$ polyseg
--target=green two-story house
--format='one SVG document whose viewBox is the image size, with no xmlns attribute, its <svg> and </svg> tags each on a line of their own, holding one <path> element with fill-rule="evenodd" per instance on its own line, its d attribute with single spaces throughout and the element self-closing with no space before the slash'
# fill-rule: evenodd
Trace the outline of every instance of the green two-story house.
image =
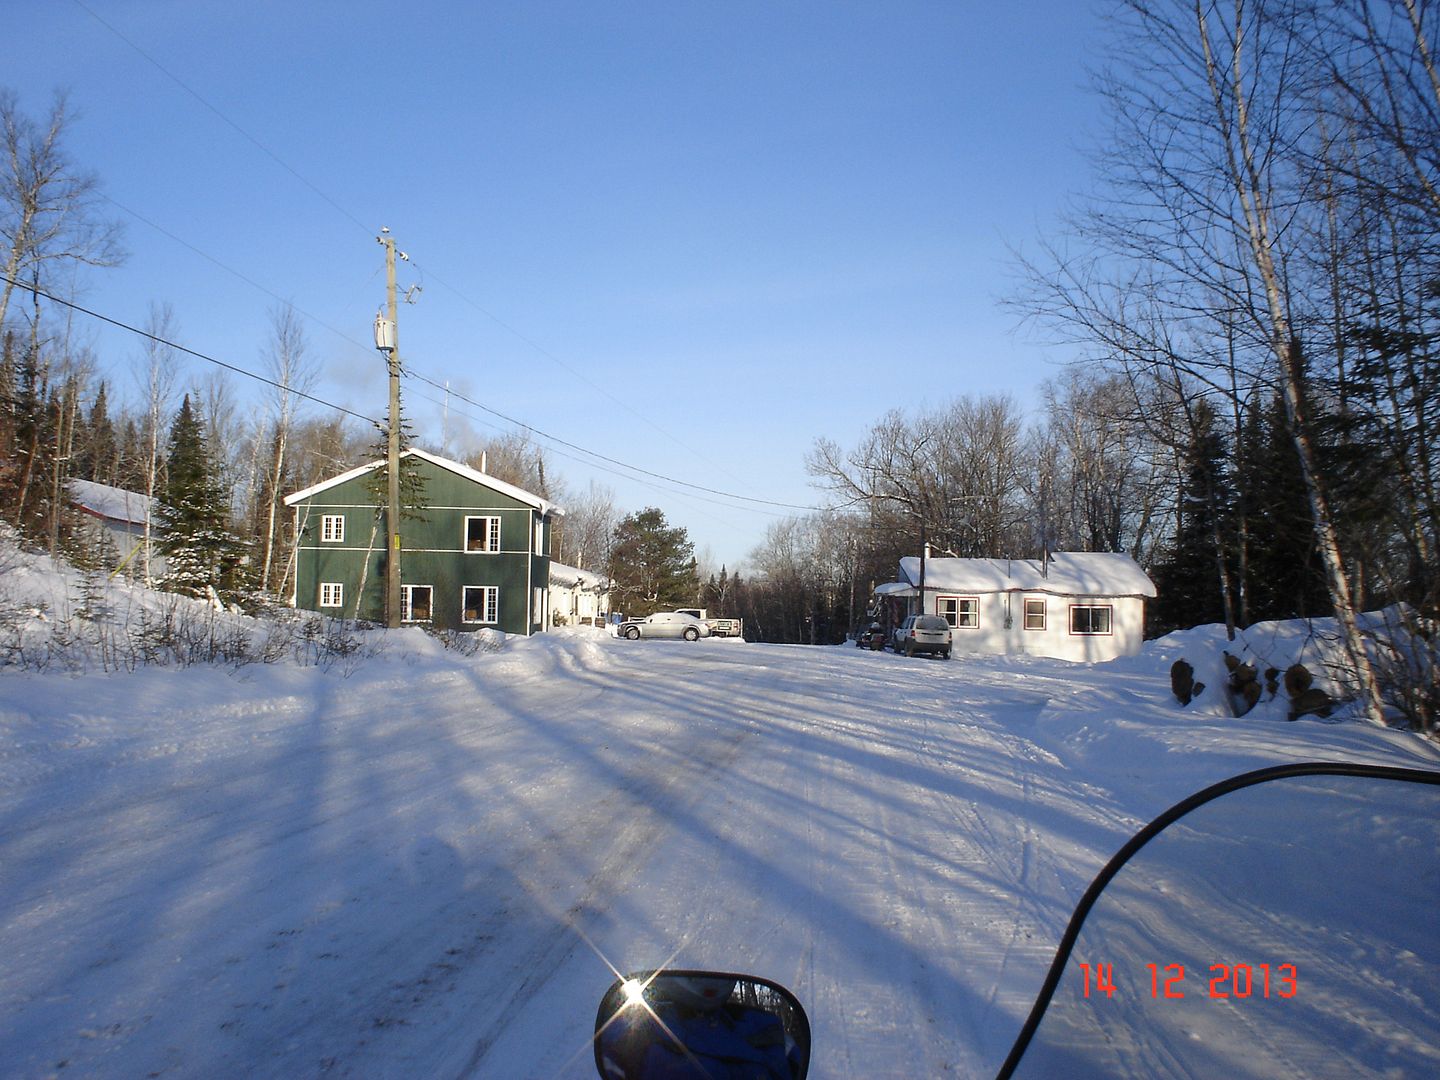
<svg viewBox="0 0 1440 1080">
<path fill-rule="evenodd" d="M 523 636 L 539 632 L 547 625 L 550 550 L 554 522 L 564 511 L 547 500 L 457 462 L 415 449 L 404 451 L 424 479 L 423 521 L 401 516 L 401 622 L 445 629 L 469 630 L 491 628 Z M 340 617 L 384 621 L 386 527 L 371 490 L 373 474 L 384 467 L 378 460 L 286 497 L 285 504 L 293 509 L 297 537 L 294 606 Z"/>
</svg>

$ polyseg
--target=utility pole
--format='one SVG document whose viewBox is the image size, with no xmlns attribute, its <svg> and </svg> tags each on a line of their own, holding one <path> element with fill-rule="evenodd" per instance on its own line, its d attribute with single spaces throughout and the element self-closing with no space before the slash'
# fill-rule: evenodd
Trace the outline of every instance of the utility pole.
<svg viewBox="0 0 1440 1080">
<path fill-rule="evenodd" d="M 375 327 L 376 348 L 385 355 L 388 372 L 389 400 L 387 451 L 386 570 L 386 591 L 385 614 L 387 627 L 395 628 L 400 625 L 401 610 L 400 535 L 400 490 L 399 469 L 400 447 L 400 360 L 398 346 L 397 302 L 395 241 L 386 228 L 382 228 L 382 233 L 377 239 L 386 249 L 387 309 L 385 315 L 377 315 Z"/>
</svg>

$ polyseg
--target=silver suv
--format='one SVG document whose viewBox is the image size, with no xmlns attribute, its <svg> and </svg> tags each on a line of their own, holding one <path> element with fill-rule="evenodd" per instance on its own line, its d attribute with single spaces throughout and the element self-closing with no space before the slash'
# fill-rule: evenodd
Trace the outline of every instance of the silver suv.
<svg viewBox="0 0 1440 1080">
<path fill-rule="evenodd" d="M 910 655 L 921 653 L 936 653 L 945 659 L 950 659 L 952 643 L 952 631 L 947 621 L 942 617 L 935 615 L 912 615 L 907 617 L 894 632 L 891 645 L 895 652 Z"/>
</svg>

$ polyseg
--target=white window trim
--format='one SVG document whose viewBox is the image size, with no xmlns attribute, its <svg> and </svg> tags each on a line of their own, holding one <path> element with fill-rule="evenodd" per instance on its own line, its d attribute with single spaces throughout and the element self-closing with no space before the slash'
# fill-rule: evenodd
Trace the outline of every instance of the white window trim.
<svg viewBox="0 0 1440 1080">
<path fill-rule="evenodd" d="M 1048 604 L 1045 598 L 1028 597 L 1023 599 L 1022 608 L 1022 626 L 1025 631 L 1032 632 L 1042 632 L 1046 630 L 1048 625 Z M 1030 607 L 1033 603 L 1040 605 L 1040 626 L 1030 626 Z"/>
<path fill-rule="evenodd" d="M 318 606 L 324 608 L 343 608 L 344 583 L 322 582 L 319 587 L 319 601 Z"/>
<path fill-rule="evenodd" d="M 979 629 L 980 623 L 980 606 L 978 596 L 948 595 L 943 595 L 936 598 L 936 613 L 945 619 L 952 629 L 971 630 Z M 972 607 L 975 622 L 969 624 L 961 624 L 960 619 L 962 604 L 969 602 Z M 954 621 L 951 621 L 950 615 L 942 612 L 939 606 L 946 601 L 955 601 Z"/>
<path fill-rule="evenodd" d="M 496 625 L 499 621 L 498 586 L 484 586 L 468 585 L 462 587 L 462 621 L 468 625 Z M 463 617 L 469 606 L 465 602 L 467 592 L 473 589 L 482 590 L 484 594 L 480 610 L 481 617 L 477 619 L 471 619 Z"/>
<path fill-rule="evenodd" d="M 465 515 L 462 537 L 463 550 L 469 554 L 484 554 L 501 552 L 502 548 L 501 516 L 497 515 Z M 470 547 L 470 523 L 477 520 L 488 522 L 484 529 L 483 546 L 476 548 Z"/>
<path fill-rule="evenodd" d="M 1114 604 L 1097 604 L 1074 604 L 1070 606 L 1069 632 L 1071 636 L 1114 636 Z M 1085 610 L 1102 609 L 1108 612 L 1107 623 L 1109 629 L 1102 631 L 1083 631 L 1075 629 L 1075 617 L 1077 610 Z"/>
<path fill-rule="evenodd" d="M 343 514 L 321 514 L 321 543 L 344 543 L 345 519 Z"/>
<path fill-rule="evenodd" d="M 412 585 L 406 584 L 401 586 L 401 623 L 427 623 L 433 621 L 434 607 L 434 595 L 433 586 L 427 585 Z M 428 590 L 430 594 L 430 617 L 425 619 L 416 619 L 412 618 L 414 591 L 420 589 Z"/>
</svg>

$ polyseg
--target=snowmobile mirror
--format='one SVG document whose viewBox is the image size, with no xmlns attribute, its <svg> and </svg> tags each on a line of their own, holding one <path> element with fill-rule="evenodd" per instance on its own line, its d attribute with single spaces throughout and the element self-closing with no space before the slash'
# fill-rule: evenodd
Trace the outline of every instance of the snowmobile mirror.
<svg viewBox="0 0 1440 1080">
<path fill-rule="evenodd" d="M 617 980 L 604 995 L 597 1012 L 594 1043 L 597 1071 L 606 1080 L 637 1080 L 642 1077 L 708 1078 L 738 1075 L 776 1080 L 799 1080 L 807 1074 L 811 1047 L 809 1022 L 800 1003 L 790 991 L 771 981 L 747 975 L 687 970 L 641 971 Z"/>
</svg>

